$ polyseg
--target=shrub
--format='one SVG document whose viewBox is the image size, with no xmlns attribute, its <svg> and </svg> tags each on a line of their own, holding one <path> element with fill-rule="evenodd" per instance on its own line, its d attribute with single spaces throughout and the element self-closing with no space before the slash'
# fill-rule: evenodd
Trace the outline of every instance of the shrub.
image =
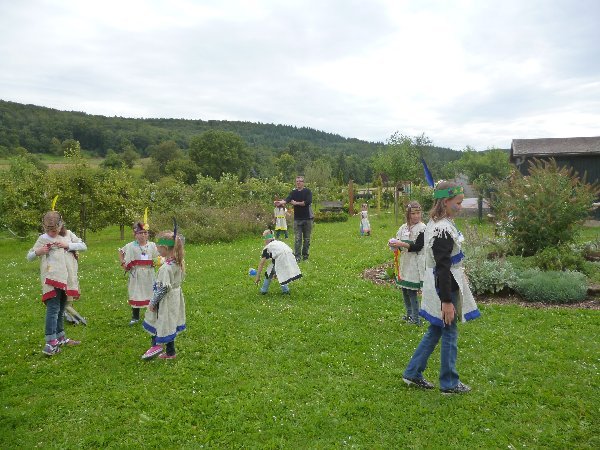
<svg viewBox="0 0 600 450">
<path fill-rule="evenodd" d="M 465 260 L 465 269 L 468 276 L 469 284 L 473 294 L 480 295 L 488 293 L 495 294 L 508 288 L 512 288 L 518 279 L 511 263 L 503 259 L 487 260 L 481 252 L 479 255 L 470 255 Z"/>
<path fill-rule="evenodd" d="M 560 248 L 554 247 L 548 247 L 535 254 L 532 260 L 534 265 L 545 271 L 562 271 L 569 270 L 582 272 L 586 272 L 586 262 L 583 256 L 574 252 L 567 246 L 561 246 Z"/>
<path fill-rule="evenodd" d="M 314 214 L 314 221 L 323 223 L 332 222 L 344 222 L 348 221 L 349 217 L 348 213 L 342 212 L 337 213 L 328 211 L 324 212 L 319 211 Z"/>
<path fill-rule="evenodd" d="M 493 205 L 498 219 L 499 232 L 509 238 L 514 252 L 527 256 L 532 255 L 545 248 L 573 241 L 576 234 L 576 225 L 588 216 L 590 208 L 599 191 L 597 184 L 591 185 L 582 181 L 572 169 L 560 168 L 553 159 L 549 161 L 534 160 L 529 170 L 529 177 L 516 172 L 507 180 L 499 184 L 497 197 Z"/>
<path fill-rule="evenodd" d="M 244 236 L 260 236 L 261 232 L 270 226 L 272 215 L 270 208 L 266 209 L 263 204 L 250 203 L 234 208 L 220 208 L 208 206 L 202 207 L 189 207 L 178 211 L 176 215 L 178 225 L 187 242 L 193 243 L 230 242 Z M 172 214 L 159 214 L 154 216 L 154 226 L 156 230 L 172 229 Z"/>
<path fill-rule="evenodd" d="M 526 301 L 537 302 L 560 303 L 573 303 L 582 301 L 586 298 L 587 292 L 586 276 L 578 272 L 564 271 L 549 271 L 545 272 L 534 269 L 530 269 L 522 273 L 515 285 L 515 289 Z"/>
</svg>

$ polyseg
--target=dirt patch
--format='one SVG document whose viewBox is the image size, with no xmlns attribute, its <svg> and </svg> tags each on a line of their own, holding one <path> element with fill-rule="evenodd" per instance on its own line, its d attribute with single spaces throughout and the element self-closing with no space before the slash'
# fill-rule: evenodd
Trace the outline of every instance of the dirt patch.
<svg viewBox="0 0 600 450">
<path fill-rule="evenodd" d="M 517 295 L 510 295 L 506 296 L 476 296 L 477 303 L 486 304 L 511 305 L 517 305 L 523 307 L 541 309 L 560 308 L 600 310 L 600 301 L 598 298 L 589 296 L 585 301 L 577 303 L 567 304 L 559 304 L 536 302 L 527 302 Z M 395 286 L 395 280 L 387 278 L 387 269 L 392 268 L 394 263 L 389 262 L 378 266 L 364 270 L 362 276 L 366 279 L 378 285 L 387 285 L 391 287 Z"/>
</svg>

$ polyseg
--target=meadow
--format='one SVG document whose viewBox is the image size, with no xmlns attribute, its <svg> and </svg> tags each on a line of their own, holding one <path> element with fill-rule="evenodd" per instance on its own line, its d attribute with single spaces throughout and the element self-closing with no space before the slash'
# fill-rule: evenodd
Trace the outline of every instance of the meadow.
<svg viewBox="0 0 600 450">
<path fill-rule="evenodd" d="M 67 325 L 69 336 L 84 341 L 80 347 L 66 348 L 52 359 L 42 355 L 44 308 L 40 301 L 39 262 L 28 263 L 24 257 L 36 238 L 21 240 L 0 236 L 1 270 L 0 310 L 4 323 L 0 369 L 0 448 L 415 448 L 509 448 L 600 448 L 599 415 L 600 311 L 569 308 L 523 308 L 517 305 L 481 303 L 482 318 L 459 326 L 458 373 L 474 390 L 463 396 L 442 396 L 438 390 L 422 391 L 407 387 L 402 381 L 403 370 L 425 330 L 402 322 L 403 304 L 398 289 L 374 284 L 361 277 L 363 270 L 391 260 L 386 242 L 397 230 L 391 214 L 372 215 L 373 237 L 359 237 L 357 217 L 346 223 L 315 224 L 309 262 L 300 263 L 304 278 L 291 284 L 291 296 L 283 296 L 274 282 L 268 295 L 261 296 L 246 271 L 257 266 L 263 242 L 258 236 L 224 244 L 186 246 L 187 276 L 184 286 L 188 329 L 177 338 L 178 359 L 142 361 L 140 357 L 149 345 L 149 337 L 140 326 L 129 327 L 126 280 L 118 263 L 117 250 L 122 244 L 117 227 L 88 235 L 88 251 L 80 256 L 81 301 L 75 306 L 88 320 L 88 327 Z M 426 376 L 437 384 L 439 349 L 432 357 Z"/>
</svg>

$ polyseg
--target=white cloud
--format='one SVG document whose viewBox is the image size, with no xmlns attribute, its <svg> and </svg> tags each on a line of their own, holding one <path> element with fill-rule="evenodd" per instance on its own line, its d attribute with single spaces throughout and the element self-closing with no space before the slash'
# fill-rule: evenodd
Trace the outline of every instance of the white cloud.
<svg viewBox="0 0 600 450">
<path fill-rule="evenodd" d="M 91 1 L 25 0 L 0 3 L 0 26 L 3 30 L 0 51 L 3 69 L 0 75 L 0 99 L 111 116 L 223 119 L 281 123 L 311 127 L 351 137 L 384 142 L 395 130 L 411 135 L 426 133 L 436 144 L 461 149 L 468 145 L 481 149 L 489 147 L 508 147 L 512 138 L 600 135 L 600 58 L 599 3 L 592 0 L 522 1 L 371 1 L 213 1 L 175 0 Z"/>
</svg>

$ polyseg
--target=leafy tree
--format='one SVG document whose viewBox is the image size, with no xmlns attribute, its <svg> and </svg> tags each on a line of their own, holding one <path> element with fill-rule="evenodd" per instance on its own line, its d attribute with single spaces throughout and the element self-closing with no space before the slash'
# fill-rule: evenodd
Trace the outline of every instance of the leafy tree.
<svg viewBox="0 0 600 450">
<path fill-rule="evenodd" d="M 133 145 L 128 145 L 124 150 L 122 154 L 121 153 L 121 158 L 125 166 L 126 167 L 131 169 L 140 158 L 140 156 Z"/>
<path fill-rule="evenodd" d="M 321 188 L 326 188 L 332 185 L 332 170 L 329 162 L 321 158 L 313 162 L 306 168 L 305 175 L 306 182 L 311 184 L 311 186 Z"/>
<path fill-rule="evenodd" d="M 576 225 L 586 218 L 600 190 L 597 184 L 592 185 L 584 183 L 571 169 L 560 168 L 552 158 L 548 161 L 533 160 L 530 164 L 529 176 L 523 176 L 516 171 L 506 180 L 499 183 L 497 196 L 494 206 L 498 221 L 499 231 L 506 236 L 515 252 L 528 256 L 546 248 L 572 242 L 576 236 Z"/>
<path fill-rule="evenodd" d="M 196 164 L 188 157 L 182 157 L 184 158 L 175 159 L 168 162 L 165 168 L 166 174 L 189 185 L 195 184 L 197 177 L 200 170 Z"/>
<path fill-rule="evenodd" d="M 494 183 L 508 176 L 511 172 L 513 168 L 509 161 L 509 157 L 508 153 L 498 149 L 493 149 L 482 152 L 476 151 L 467 146 L 460 160 L 456 161 L 454 165 L 456 171 L 466 174 L 480 197 L 489 197 L 489 193 Z"/>
<path fill-rule="evenodd" d="M 105 158 L 100 165 L 102 168 L 109 169 L 119 169 L 124 168 L 125 164 L 121 156 L 116 154 L 111 148 L 108 152 Z"/>
<path fill-rule="evenodd" d="M 412 138 L 395 132 L 388 140 L 386 147 L 375 156 L 373 163 L 373 167 L 376 172 L 387 174 L 392 181 L 396 184 L 400 181 L 412 181 L 421 182 L 423 178 L 420 169 L 420 156 L 419 149 Z"/>
<path fill-rule="evenodd" d="M 217 180 L 219 180 L 223 174 L 228 173 L 239 175 L 240 179 L 245 179 L 248 174 L 248 169 L 251 163 L 250 154 L 245 143 L 237 133 L 211 130 L 194 137 L 190 140 L 189 151 L 190 157 L 197 165 L 200 169 L 201 174 L 205 176 L 210 176 Z"/>
<path fill-rule="evenodd" d="M 149 147 L 149 153 L 153 162 L 158 168 L 158 172 L 162 175 L 166 174 L 166 167 L 168 163 L 174 160 L 183 158 L 183 152 L 175 141 L 164 141 L 159 144 Z"/>
<path fill-rule="evenodd" d="M 39 168 L 26 156 L 17 156 L 9 159 L 9 167 L 0 178 L 0 223 L 3 227 L 7 227 L 14 232 L 20 234 L 33 230 L 39 230 L 43 213 L 50 209 L 51 199 L 45 194 L 45 172 Z"/>
<path fill-rule="evenodd" d="M 294 157 L 288 153 L 284 153 L 275 159 L 275 165 L 277 168 L 279 176 L 283 180 L 291 180 L 296 174 L 296 161 Z"/>
</svg>

